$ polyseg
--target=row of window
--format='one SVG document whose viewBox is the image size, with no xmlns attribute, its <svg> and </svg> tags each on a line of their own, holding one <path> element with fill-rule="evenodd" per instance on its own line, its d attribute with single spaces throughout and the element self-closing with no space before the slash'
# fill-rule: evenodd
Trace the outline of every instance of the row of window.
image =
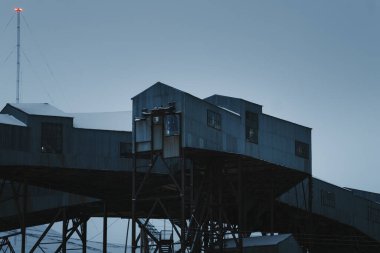
<svg viewBox="0 0 380 253">
<path fill-rule="evenodd" d="M 62 124 L 56 123 L 41 123 L 41 153 L 53 153 L 60 154 L 63 150 L 63 129 Z M 27 150 L 29 145 L 29 133 L 27 128 L 22 128 L 13 126 L 1 125 L 0 130 L 1 134 L 0 139 L 0 148 L 4 148 L 20 150 Z M 246 114 L 246 140 L 253 143 L 258 144 L 258 134 L 259 122 L 258 115 L 259 114 L 247 111 Z M 175 114 L 164 116 L 164 132 L 166 136 L 178 135 L 180 132 L 180 122 L 179 115 Z M 207 125 L 220 131 L 221 127 L 221 115 L 215 111 L 207 110 Z M 309 145 L 299 141 L 295 141 L 295 154 L 300 157 L 307 159 L 309 159 Z M 132 149 L 126 144 L 120 144 L 120 156 L 124 157 Z M 161 117 L 153 117 L 153 124 L 161 124 Z"/>
<path fill-rule="evenodd" d="M 63 129 L 62 124 L 52 123 L 42 123 L 41 128 L 41 153 L 53 153 L 58 154 L 62 153 L 63 149 Z M 131 157 L 132 151 L 132 144 L 125 142 L 119 142 L 119 153 L 120 157 L 126 158 Z M 167 124 L 169 133 L 175 133 L 177 130 L 175 123 L 175 118 L 170 118 Z"/>
<path fill-rule="evenodd" d="M 258 114 L 256 113 L 251 112 L 247 111 L 246 114 L 246 123 L 245 127 L 246 131 L 246 140 L 253 143 L 258 144 L 258 130 L 259 126 L 258 121 Z M 211 110 L 207 110 L 207 124 L 208 126 L 218 130 L 221 130 L 222 125 L 221 114 Z"/>
<path fill-rule="evenodd" d="M 336 193 L 321 189 L 321 205 L 324 206 L 332 208 L 334 208 L 336 207 L 336 203 L 335 194 Z M 371 222 L 380 223 L 380 209 L 373 206 L 368 206 L 368 220 Z"/>
<path fill-rule="evenodd" d="M 258 134 L 259 130 L 259 120 L 258 113 L 251 112 L 246 110 L 245 117 L 245 137 L 247 141 L 253 143 L 258 144 L 259 142 Z M 207 109 L 207 125 L 218 130 L 222 129 L 221 128 L 221 115 L 218 113 Z M 309 144 L 298 141 L 295 141 L 295 155 L 305 159 L 309 159 Z"/>
</svg>

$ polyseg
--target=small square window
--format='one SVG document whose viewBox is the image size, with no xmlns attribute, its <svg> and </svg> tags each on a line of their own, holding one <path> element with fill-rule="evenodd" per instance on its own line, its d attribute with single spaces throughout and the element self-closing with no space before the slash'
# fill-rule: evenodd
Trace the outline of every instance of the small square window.
<svg viewBox="0 0 380 253">
<path fill-rule="evenodd" d="M 296 156 L 303 157 L 301 158 L 309 159 L 309 144 L 298 141 L 295 141 L 295 152 Z"/>
<path fill-rule="evenodd" d="M 153 119 L 153 124 L 155 125 L 157 125 L 161 124 L 161 116 L 154 116 Z"/>
<path fill-rule="evenodd" d="M 245 121 L 246 129 L 246 140 L 249 142 L 253 143 L 258 144 L 258 132 L 259 128 L 258 119 L 258 114 L 253 112 L 247 111 L 246 112 L 246 123 Z"/>
<path fill-rule="evenodd" d="M 165 115 L 165 136 L 169 136 L 178 135 L 180 134 L 180 124 L 179 115 L 175 114 Z"/>
<path fill-rule="evenodd" d="M 221 115 L 219 113 L 209 110 L 207 110 L 207 122 L 208 126 L 209 126 L 218 130 L 222 129 L 221 128 Z"/>
<path fill-rule="evenodd" d="M 321 190 L 321 204 L 328 207 L 335 208 L 335 196 L 334 192 L 330 192 L 325 190 Z"/>
<path fill-rule="evenodd" d="M 253 128 L 248 126 L 246 126 L 246 137 L 247 141 L 257 144 L 258 144 L 258 129 Z"/>
<path fill-rule="evenodd" d="M 133 157 L 132 156 L 132 143 L 120 142 L 119 147 L 120 157 L 125 158 Z"/>
</svg>

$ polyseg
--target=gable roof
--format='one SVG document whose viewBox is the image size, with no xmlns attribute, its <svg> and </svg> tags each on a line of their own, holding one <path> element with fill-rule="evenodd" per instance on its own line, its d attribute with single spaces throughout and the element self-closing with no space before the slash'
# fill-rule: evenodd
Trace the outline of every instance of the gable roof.
<svg viewBox="0 0 380 253">
<path fill-rule="evenodd" d="M 47 103 L 11 103 L 7 105 L 9 105 L 13 107 L 30 115 L 48 116 L 61 117 L 71 117 L 70 115 L 66 113 Z"/>
<path fill-rule="evenodd" d="M 7 114 L 0 114 L 0 124 L 2 124 L 18 126 L 26 127 L 27 125 L 17 119 L 11 115 Z"/>
<path fill-rule="evenodd" d="M 132 100 L 137 97 L 141 94 L 153 88 L 161 88 L 159 87 L 163 88 L 176 90 L 178 92 L 183 93 L 187 93 L 183 91 L 168 85 L 161 82 L 156 82 L 156 83 L 150 86 L 141 92 L 131 98 Z M 190 93 L 189 95 L 191 95 Z"/>
</svg>

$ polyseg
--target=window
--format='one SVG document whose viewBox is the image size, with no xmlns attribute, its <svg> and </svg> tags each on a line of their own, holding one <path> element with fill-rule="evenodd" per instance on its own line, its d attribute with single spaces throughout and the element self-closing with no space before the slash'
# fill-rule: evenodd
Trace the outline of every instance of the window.
<svg viewBox="0 0 380 253">
<path fill-rule="evenodd" d="M 154 116 L 153 119 L 153 124 L 156 125 L 160 125 L 161 123 L 161 116 Z"/>
<path fill-rule="evenodd" d="M 298 141 L 295 141 L 295 152 L 296 156 L 303 157 L 301 158 L 309 159 L 309 144 Z"/>
<path fill-rule="evenodd" d="M 222 129 L 221 128 L 221 115 L 219 113 L 209 110 L 207 110 L 207 125 L 218 130 Z"/>
<path fill-rule="evenodd" d="M 58 154 L 62 153 L 63 133 L 63 129 L 62 124 L 54 123 L 42 123 L 41 128 L 41 152 L 44 153 L 54 153 Z"/>
<path fill-rule="evenodd" d="M 246 112 L 246 140 L 253 143 L 258 144 L 258 134 L 259 124 L 258 119 L 258 115 L 259 114 L 247 111 Z"/>
<path fill-rule="evenodd" d="M 321 204 L 328 207 L 335 208 L 335 194 L 332 192 L 327 191 L 325 190 L 321 190 Z"/>
<path fill-rule="evenodd" d="M 132 143 L 121 142 L 120 141 L 119 146 L 120 157 L 125 158 L 132 157 Z"/>
<path fill-rule="evenodd" d="M 165 115 L 165 136 L 168 136 L 179 135 L 180 131 L 179 116 L 180 115 L 175 114 Z"/>
</svg>

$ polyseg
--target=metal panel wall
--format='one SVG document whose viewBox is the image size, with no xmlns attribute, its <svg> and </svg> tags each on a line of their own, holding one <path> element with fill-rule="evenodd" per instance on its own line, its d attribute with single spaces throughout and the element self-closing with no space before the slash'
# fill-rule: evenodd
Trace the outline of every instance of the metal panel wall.
<svg viewBox="0 0 380 253">
<path fill-rule="evenodd" d="M 73 128 L 73 123 L 72 118 L 43 116 L 27 115 L 20 118 L 27 117 L 29 133 L 29 149 L 24 151 L 7 149 L 0 152 L 0 166 L 45 166 L 63 168 L 93 169 L 102 170 L 131 170 L 131 158 L 120 158 L 120 142 L 131 143 L 131 132 L 124 132 Z M 41 123 L 53 123 L 62 125 L 62 153 L 57 154 L 53 153 L 45 153 L 41 151 Z"/>
<path fill-rule="evenodd" d="M 143 108 L 150 110 L 156 107 L 167 106 L 168 103 L 176 102 L 176 111 L 182 112 L 182 146 L 186 148 L 192 148 L 224 152 L 246 155 L 290 168 L 302 171 L 307 173 L 311 173 L 311 129 L 267 115 L 261 113 L 261 106 L 244 100 L 216 95 L 203 100 L 181 91 L 161 83 L 156 84 L 139 94 L 133 98 L 133 112 L 134 118 L 141 117 Z M 246 110 L 258 114 L 259 121 L 258 134 L 258 144 L 248 141 L 246 135 Z M 295 144 L 296 140 L 309 145 L 309 155 L 308 159 L 297 156 L 295 152 Z M 211 126 L 207 116 L 210 112 L 221 117 L 220 128 Z M 136 137 L 140 139 L 140 134 Z"/>
<path fill-rule="evenodd" d="M 304 171 L 311 174 L 311 166 L 312 162 L 311 149 L 311 129 L 286 121 L 264 114 L 259 114 L 259 151 L 260 153 L 259 158 L 273 163 Z M 300 141 L 309 145 L 309 158 L 307 159 L 300 157 L 295 154 L 295 141 Z M 247 146 L 252 145 L 248 143 Z M 250 152 L 248 148 L 247 153 Z"/>
<path fill-rule="evenodd" d="M 380 241 L 380 204 L 354 195 L 352 191 L 328 183 L 317 179 L 313 179 L 313 207 L 312 212 L 341 223 L 354 227 L 373 238 Z M 281 196 L 278 200 L 283 203 L 306 210 L 307 205 L 304 205 L 302 183 L 300 183 L 286 193 Z M 304 180 L 303 185 L 307 190 L 308 186 L 307 180 Z M 308 196 L 306 196 L 306 201 L 308 201 Z"/>
</svg>

